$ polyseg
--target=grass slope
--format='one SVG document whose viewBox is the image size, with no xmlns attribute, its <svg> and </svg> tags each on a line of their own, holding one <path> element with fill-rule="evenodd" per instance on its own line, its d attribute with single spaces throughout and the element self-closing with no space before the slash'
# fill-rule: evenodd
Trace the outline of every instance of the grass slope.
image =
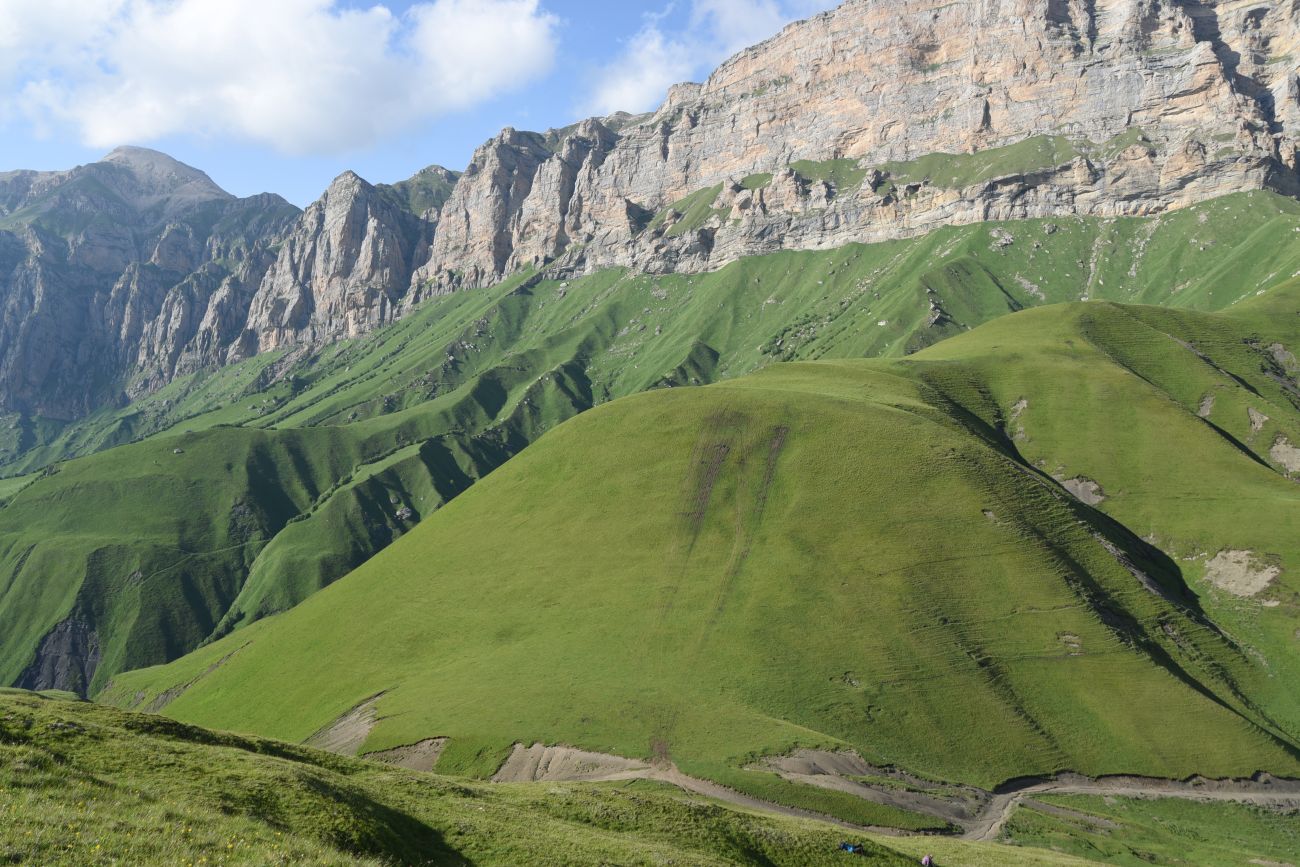
<svg viewBox="0 0 1300 867">
<path fill-rule="evenodd" d="M 1279 374 L 1274 343 L 1297 343 L 1300 288 L 1293 284 L 1235 314 L 1208 315 L 1108 304 L 1061 305 L 1007 317 L 907 359 L 782 365 L 707 388 L 658 391 L 614 402 L 564 424 L 351 575 L 296 607 L 168 666 L 120 676 L 103 697 L 119 704 L 145 706 L 166 693 L 166 713 L 185 720 L 299 741 L 377 692 L 379 720 L 363 749 L 373 751 L 441 735 L 493 756 L 515 741 L 561 743 L 631 756 L 671 758 L 685 771 L 751 791 L 771 784 L 745 764 L 799 746 L 857 749 L 867 759 L 987 787 L 1011 777 L 1062 770 L 1178 777 L 1300 772 L 1294 636 L 1297 613 L 1296 486 L 1272 457 L 1271 436 L 1300 441 L 1294 374 Z M 1280 568 L 1264 590 L 1249 598 L 1218 592 L 1199 553 L 1250 549 Z M 1100 479 L 1107 497 L 1095 509 L 1071 497 L 1054 476 Z M 1247 405 L 1265 410 L 1271 421 L 1251 438 Z M 1216 406 L 1203 418 L 1203 395 L 1213 392 Z"/>
<path fill-rule="evenodd" d="M 340 757 L 307 748 L 203 730 L 149 715 L 126 714 L 97 706 L 12 693 L 0 695 L 0 856 L 12 863 L 69 864 L 611 864 L 833 864 L 843 859 L 836 844 L 846 838 L 865 845 L 873 864 L 902 865 L 913 861 L 869 838 L 819 823 L 738 812 L 652 783 L 495 786 L 469 783 Z M 1005 848 L 987 845 L 967 847 L 972 853 Z"/>
<path fill-rule="evenodd" d="M 1273 810 L 1245 804 L 1087 796 L 1045 796 L 1013 814 L 1005 830 L 1005 838 L 1019 846 L 1037 848 L 1116 865 L 1195 865 L 1199 867 L 1234 867 L 1245 864 L 1285 864 L 1300 850 L 1300 812 Z"/>
<path fill-rule="evenodd" d="M 174 383 L 157 394 L 67 428 L 41 432 L 38 421 L 15 419 L 7 446 L 10 471 L 33 470 L 60 456 L 142 439 L 138 446 L 76 460 L 0 483 L 0 682 L 13 682 L 32 668 L 71 670 L 92 692 L 123 668 L 160 662 L 267 614 L 286 609 L 351 570 L 556 424 L 598 403 L 659 386 L 702 383 L 741 375 L 780 360 L 904 354 L 1022 307 L 1088 296 L 1217 309 L 1249 297 L 1270 281 L 1300 269 L 1299 205 L 1263 193 L 1239 195 L 1154 219 L 1042 221 L 943 229 L 925 238 L 825 252 L 785 253 L 745 260 L 708 275 L 642 276 L 612 271 L 564 282 L 522 275 L 500 286 L 438 298 L 396 325 L 295 361 L 274 353 Z M 232 513 L 266 508 L 248 471 L 208 472 L 199 496 L 170 486 L 193 462 L 170 455 L 174 448 L 201 452 L 209 467 L 246 467 L 248 431 L 263 431 L 268 470 L 292 491 L 252 527 L 230 528 Z M 61 624 L 74 624 L 104 648 L 98 666 L 63 661 Z M 137 574 L 152 577 L 142 590 L 105 598 Z"/>
</svg>

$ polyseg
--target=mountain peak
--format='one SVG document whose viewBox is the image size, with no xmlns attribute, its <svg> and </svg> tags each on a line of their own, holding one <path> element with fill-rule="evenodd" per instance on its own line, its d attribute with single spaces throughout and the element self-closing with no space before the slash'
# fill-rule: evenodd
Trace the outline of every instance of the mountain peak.
<svg viewBox="0 0 1300 867">
<path fill-rule="evenodd" d="M 334 178 L 328 188 L 327 193 L 338 188 L 354 188 L 364 186 L 370 186 L 369 182 L 350 169 L 346 169 Z"/>
<path fill-rule="evenodd" d="M 102 158 L 99 163 L 114 165 L 128 170 L 142 186 L 144 192 L 155 195 L 171 194 L 182 192 L 197 196 L 215 196 L 224 198 L 232 196 L 216 184 L 207 174 L 164 153 L 152 149 L 134 146 L 119 146 Z"/>
</svg>

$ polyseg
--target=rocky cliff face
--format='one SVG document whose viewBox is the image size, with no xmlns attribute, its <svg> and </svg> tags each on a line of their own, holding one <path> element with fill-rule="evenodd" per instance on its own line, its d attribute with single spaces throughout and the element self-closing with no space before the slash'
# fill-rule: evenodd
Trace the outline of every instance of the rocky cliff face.
<svg viewBox="0 0 1300 867">
<path fill-rule="evenodd" d="M 1095 215 L 1148 214 L 1237 190 L 1270 186 L 1294 192 L 1300 93 L 1295 64 L 1300 36 L 1300 4 L 1208 0 L 851 0 L 836 10 L 787 27 L 782 34 L 729 60 L 702 85 L 678 85 L 657 113 L 616 132 L 594 121 L 583 124 L 546 157 L 531 137 L 511 131 L 487 145 L 474 160 L 491 171 L 468 172 L 453 198 L 457 231 L 441 233 L 415 279 L 425 293 L 490 282 L 521 266 L 562 258 L 575 271 L 618 265 L 655 271 L 711 269 L 743 255 L 785 248 L 816 248 L 916 234 L 941 224 L 1079 213 Z M 933 154 L 954 154 L 960 171 L 924 158 Z"/>
<path fill-rule="evenodd" d="M 224 347 L 238 336 L 252 295 L 273 259 L 269 243 L 293 221 L 298 211 L 275 195 L 238 199 L 221 190 L 204 174 L 154 151 L 123 147 L 99 162 L 61 173 L 13 172 L 0 175 L 0 408 L 56 419 L 73 419 L 100 406 L 164 383 L 176 374 L 224 361 Z"/>
<path fill-rule="evenodd" d="M 177 375 L 271 349 L 316 345 L 381 326 L 433 294 L 486 285 L 527 267 L 577 274 L 613 266 L 656 272 L 713 270 L 741 256 L 916 235 L 945 224 L 1080 214 L 1098 216 L 1152 214 L 1239 190 L 1266 188 L 1296 194 L 1300 101 L 1300 0 L 849 0 L 837 9 L 797 24 L 724 63 L 704 84 L 679 84 L 655 114 L 595 119 L 543 134 L 507 129 L 478 149 L 463 176 L 433 167 L 395 186 L 374 186 L 346 172 L 301 217 L 275 196 L 235 200 L 198 172 L 152 152 L 124 148 L 97 164 L 58 174 L 0 174 L 0 408 L 72 418 L 103 402 L 155 388 Z"/>
<path fill-rule="evenodd" d="M 206 175 L 157 152 L 121 147 L 97 163 L 58 173 L 16 172 L 0 174 L 0 410 L 63 421 L 159 388 L 175 377 L 274 348 L 315 345 L 361 333 L 392 320 L 406 298 L 416 264 L 427 259 L 439 213 L 459 175 L 434 166 L 399 184 L 374 186 L 349 172 L 338 177 L 322 197 L 302 213 L 274 194 L 237 199 L 216 186 Z"/>
<path fill-rule="evenodd" d="M 364 333 L 391 320 L 408 289 L 416 255 L 427 256 L 435 221 L 413 214 L 391 190 L 380 190 L 348 171 L 335 180 L 321 199 L 309 206 L 284 240 L 275 263 L 266 274 L 248 310 L 245 337 L 235 352 L 245 354 L 294 345 L 319 343 Z"/>
</svg>

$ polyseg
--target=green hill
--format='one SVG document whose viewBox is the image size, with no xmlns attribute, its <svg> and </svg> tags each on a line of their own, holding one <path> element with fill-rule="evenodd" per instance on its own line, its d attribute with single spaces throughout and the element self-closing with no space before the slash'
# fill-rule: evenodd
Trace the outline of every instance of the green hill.
<svg viewBox="0 0 1300 867">
<path fill-rule="evenodd" d="M 596 404 L 653 388 L 733 378 L 781 360 L 901 355 L 1023 307 L 1087 297 L 1222 309 L 1299 270 L 1300 205 L 1259 192 L 1234 196 L 1152 219 L 1033 221 L 948 228 L 917 239 L 824 252 L 788 253 L 743 260 L 712 274 L 648 276 L 610 271 L 570 280 L 522 276 L 503 285 L 434 299 L 393 327 L 295 359 L 274 353 L 182 380 L 128 406 L 64 427 L 16 418 L 0 446 L 0 464 L 24 475 L 0 481 L 0 681 L 96 691 L 120 670 L 162 662 L 264 616 L 290 607 L 353 569 L 555 425 Z"/>
<path fill-rule="evenodd" d="M 1300 342 L 1300 287 L 1293 282 L 1223 315 L 1099 303 L 1062 305 L 1010 315 L 906 359 L 783 364 L 705 388 L 669 388 L 612 402 L 561 425 L 359 569 L 286 613 L 261 621 L 168 666 L 120 675 L 102 697 L 120 705 L 158 707 L 180 720 L 301 741 L 357 708 L 373 714 L 363 753 L 448 736 L 439 771 L 491 775 L 514 743 L 549 743 L 660 761 L 770 799 L 803 805 L 820 793 L 748 765 L 795 748 L 853 749 L 870 762 L 987 787 L 1014 777 L 1066 770 L 1173 777 L 1300 773 L 1300 705 L 1296 699 L 1297 489 L 1287 449 L 1300 440 L 1293 347 Z"/>
</svg>

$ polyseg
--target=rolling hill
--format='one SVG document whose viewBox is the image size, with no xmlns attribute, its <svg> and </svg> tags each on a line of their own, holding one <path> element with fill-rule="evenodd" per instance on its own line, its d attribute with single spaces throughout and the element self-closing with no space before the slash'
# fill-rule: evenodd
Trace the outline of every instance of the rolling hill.
<svg viewBox="0 0 1300 867">
<path fill-rule="evenodd" d="M 275 352 L 185 378 L 118 410 L 105 410 L 41 442 L 16 428 L 8 449 L 10 471 L 27 473 L 4 481 L 0 512 L 0 682 L 94 693 L 118 671 L 164 662 L 269 613 L 284 610 L 347 573 L 556 424 L 601 402 L 653 388 L 733 378 L 780 360 L 903 355 L 1018 309 L 1050 302 L 1102 298 L 1212 310 L 1225 308 L 1300 270 L 1300 253 L 1289 241 L 1300 227 L 1300 206 L 1276 195 L 1253 192 L 1153 218 L 1045 220 L 948 228 L 919 239 L 747 258 L 712 274 L 644 276 L 611 269 L 572 281 L 525 275 L 494 287 L 435 298 L 393 327 L 304 356 Z"/>
<path fill-rule="evenodd" d="M 361 753 L 449 737 L 439 771 L 491 776 L 516 744 L 561 744 L 662 763 L 773 800 L 804 805 L 821 791 L 771 772 L 770 759 L 798 749 L 852 750 L 871 764 L 988 788 L 1014 777 L 1059 772 L 1219 777 L 1300 773 L 1300 705 L 1296 700 L 1296 484 L 1292 450 L 1300 438 L 1295 361 L 1300 285 L 1292 281 L 1219 315 L 1099 302 L 1056 305 L 1007 316 L 906 358 L 784 364 L 703 388 L 669 388 L 614 401 L 562 424 L 353 573 L 283 614 L 262 620 L 170 665 L 118 676 L 100 698 L 191 722 L 301 741 L 349 720 Z"/>
</svg>

